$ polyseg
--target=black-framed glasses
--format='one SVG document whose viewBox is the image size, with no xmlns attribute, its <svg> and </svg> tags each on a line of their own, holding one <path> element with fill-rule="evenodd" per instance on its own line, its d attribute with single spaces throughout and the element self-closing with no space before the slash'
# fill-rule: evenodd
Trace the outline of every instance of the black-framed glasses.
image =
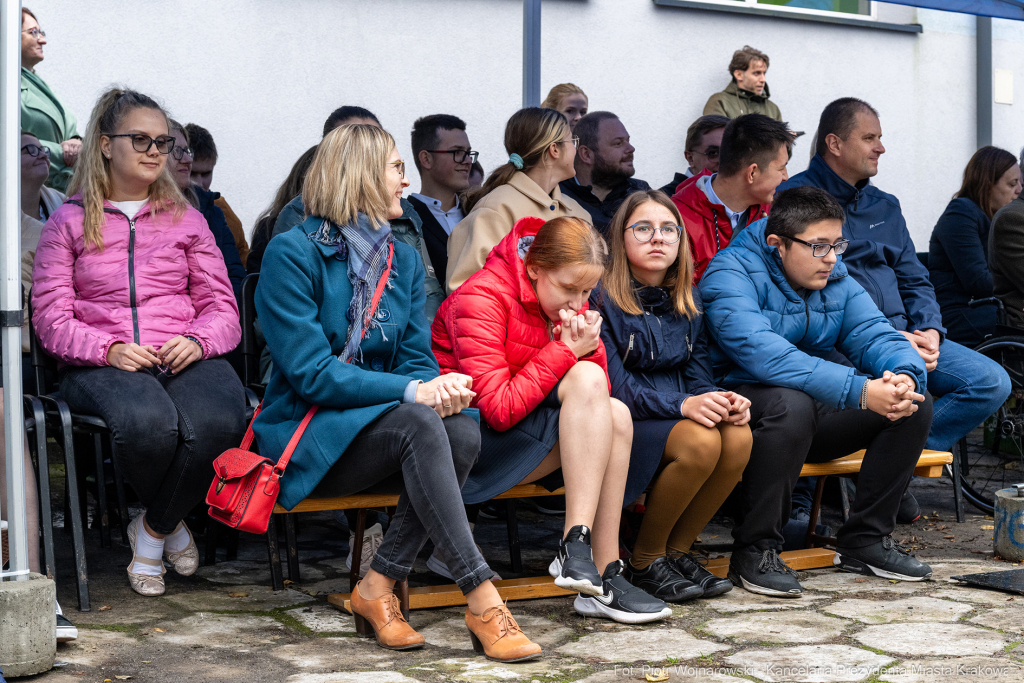
<svg viewBox="0 0 1024 683">
<path fill-rule="evenodd" d="M 156 139 L 144 134 L 102 134 L 111 139 L 122 137 L 126 137 L 131 139 L 132 145 L 136 152 L 147 153 L 152 146 L 156 145 L 157 151 L 161 154 L 169 154 L 175 147 L 175 138 L 171 136 L 160 136 Z"/>
<path fill-rule="evenodd" d="M 186 153 L 189 157 L 194 158 L 193 150 L 189 147 L 183 147 L 173 146 L 170 153 L 175 160 L 180 161 Z"/>
<path fill-rule="evenodd" d="M 680 226 L 672 224 L 666 224 L 660 227 L 656 227 L 646 222 L 639 222 L 626 228 L 632 231 L 635 239 L 639 242 L 644 243 L 649 242 L 654 236 L 656 231 L 659 231 L 664 242 L 669 244 L 674 243 L 680 239 L 682 230 Z"/>
<path fill-rule="evenodd" d="M 434 154 L 451 154 L 453 157 L 454 163 L 458 164 L 469 163 L 476 163 L 480 152 L 460 149 L 454 149 L 452 150 L 424 150 Z"/>
<path fill-rule="evenodd" d="M 390 162 L 389 165 L 393 166 L 398 172 L 401 178 L 405 178 L 405 161 L 398 161 L 396 162 Z"/>
<path fill-rule="evenodd" d="M 22 33 L 28 33 L 34 39 L 38 39 L 39 37 L 46 38 L 46 33 L 42 30 L 38 28 L 32 28 L 27 30 L 23 30 Z"/>
<path fill-rule="evenodd" d="M 843 239 L 833 244 L 818 244 L 810 243 L 794 237 L 787 238 L 812 248 L 812 256 L 818 258 L 822 258 L 828 255 L 829 251 L 834 249 L 837 256 L 843 254 L 846 250 L 849 244 L 849 240 Z"/>
<path fill-rule="evenodd" d="M 48 148 L 38 145 L 32 144 L 28 144 L 21 147 L 21 152 L 35 158 L 39 157 L 41 155 L 47 158 L 50 158 L 50 151 Z"/>
</svg>

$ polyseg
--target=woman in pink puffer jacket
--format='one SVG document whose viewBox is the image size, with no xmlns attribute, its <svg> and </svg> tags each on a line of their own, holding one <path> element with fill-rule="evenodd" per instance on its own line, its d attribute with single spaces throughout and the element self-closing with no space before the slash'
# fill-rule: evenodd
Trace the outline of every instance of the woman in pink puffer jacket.
<svg viewBox="0 0 1024 683">
<path fill-rule="evenodd" d="M 188 206 L 166 168 L 166 159 L 173 146 L 164 112 L 150 97 L 131 91 L 112 89 L 95 106 L 69 191 L 74 196 L 48 220 L 40 238 L 33 270 L 33 327 L 46 351 L 60 360 L 60 393 L 73 411 L 103 417 L 112 433 L 113 457 L 148 509 L 128 526 L 134 556 L 127 569 L 132 589 L 145 596 L 164 593 L 164 556 L 180 574 L 189 575 L 198 567 L 198 550 L 182 518 L 202 500 L 213 476 L 212 460 L 224 450 L 238 445 L 244 431 L 244 392 L 236 374 L 222 355 L 236 347 L 240 339 L 238 311 L 221 253 L 203 216 Z"/>
</svg>

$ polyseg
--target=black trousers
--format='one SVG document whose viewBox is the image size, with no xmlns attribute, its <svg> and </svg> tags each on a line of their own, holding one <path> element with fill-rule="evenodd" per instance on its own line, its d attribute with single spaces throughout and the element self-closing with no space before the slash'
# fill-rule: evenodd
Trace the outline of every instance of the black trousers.
<svg viewBox="0 0 1024 683">
<path fill-rule="evenodd" d="M 876 542 L 893 531 L 900 500 L 927 440 L 932 420 L 932 397 L 928 394 L 916 413 L 894 422 L 869 410 L 843 410 L 821 404 L 805 393 L 797 390 L 759 385 L 743 385 L 735 391 L 751 400 L 751 425 L 753 436 L 753 449 L 740 486 L 742 519 L 732 533 L 737 546 L 781 547 L 783 540 L 781 530 L 791 510 L 791 495 L 803 464 L 831 461 L 862 449 L 866 451 L 849 520 L 837 533 L 839 545 L 846 548 L 862 547 Z"/>
</svg>

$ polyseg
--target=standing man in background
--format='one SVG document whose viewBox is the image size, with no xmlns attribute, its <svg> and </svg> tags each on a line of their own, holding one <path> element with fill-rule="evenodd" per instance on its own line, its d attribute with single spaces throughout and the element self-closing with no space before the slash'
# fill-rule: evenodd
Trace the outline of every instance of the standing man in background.
<svg viewBox="0 0 1024 683">
<path fill-rule="evenodd" d="M 764 53 L 747 45 L 734 53 L 728 68 L 732 80 L 725 90 L 711 96 L 704 107 L 704 115 L 716 114 L 730 118 L 752 113 L 764 114 L 778 121 L 782 120 L 781 112 L 776 104 L 771 101 L 766 79 L 766 73 L 769 67 L 769 57 Z"/>
</svg>

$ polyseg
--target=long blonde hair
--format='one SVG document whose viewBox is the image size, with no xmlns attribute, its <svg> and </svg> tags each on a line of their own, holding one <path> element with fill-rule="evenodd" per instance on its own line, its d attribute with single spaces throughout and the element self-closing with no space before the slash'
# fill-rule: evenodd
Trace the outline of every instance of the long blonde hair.
<svg viewBox="0 0 1024 683">
<path fill-rule="evenodd" d="M 365 214 L 376 227 L 385 225 L 392 200 L 386 180 L 386 167 L 390 156 L 396 145 L 392 135 L 373 124 L 344 124 L 329 132 L 318 145 L 303 184 L 302 196 L 307 216 L 316 216 L 327 219 L 341 227 L 355 221 L 359 213 Z"/>
<path fill-rule="evenodd" d="M 540 106 L 544 108 L 559 109 L 563 99 L 569 96 L 577 94 L 581 95 L 586 99 L 588 99 L 584 91 L 578 86 L 572 83 L 562 83 L 552 87 L 547 96 Z"/>
<path fill-rule="evenodd" d="M 464 207 L 464 211 L 467 215 L 481 199 L 495 189 L 510 182 L 515 173 L 519 170 L 527 171 L 541 162 L 550 145 L 560 141 L 569 130 L 569 124 L 564 115 L 557 110 L 537 107 L 529 107 L 518 111 L 507 121 L 504 138 L 504 145 L 508 155 L 517 154 L 522 160 L 522 170 L 509 161 L 495 168 L 480 189 L 470 195 Z"/>
<path fill-rule="evenodd" d="M 629 315 L 642 315 L 643 311 L 635 294 L 632 275 L 625 247 L 625 234 L 630 216 L 645 203 L 654 202 L 669 210 L 681 231 L 677 259 L 669 268 L 662 286 L 670 290 L 673 307 L 678 314 L 691 318 L 698 312 L 692 293 L 693 263 L 688 240 L 679 210 L 668 196 L 659 190 L 637 191 L 629 196 L 616 212 L 609 226 L 608 237 L 610 244 L 610 264 L 603 281 L 604 293 L 622 310 Z"/>
<path fill-rule="evenodd" d="M 84 136 L 82 150 L 66 192 L 70 196 L 80 193 L 84 207 L 84 239 L 86 247 L 102 251 L 104 218 L 103 203 L 113 190 L 109 160 L 102 154 L 101 141 L 102 136 L 116 133 L 127 114 L 138 108 L 154 109 L 167 117 L 158 103 L 148 96 L 132 90 L 115 87 L 102 94 L 90 114 L 90 122 Z M 149 186 L 149 201 L 151 209 L 154 213 L 171 210 L 175 221 L 180 220 L 188 206 L 183 196 L 170 174 L 169 167 L 166 162 L 160 176 Z"/>
</svg>

